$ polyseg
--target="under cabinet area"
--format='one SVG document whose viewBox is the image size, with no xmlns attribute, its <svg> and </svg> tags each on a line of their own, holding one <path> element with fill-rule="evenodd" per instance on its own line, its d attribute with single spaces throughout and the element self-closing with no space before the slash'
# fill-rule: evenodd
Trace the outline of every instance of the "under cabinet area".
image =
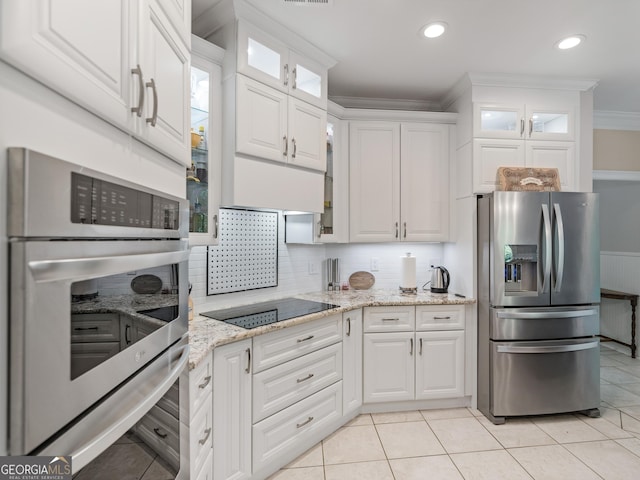
<svg viewBox="0 0 640 480">
<path fill-rule="evenodd" d="M 372 403 L 440 399 L 454 399 L 464 396 L 465 346 L 464 340 L 465 336 L 464 327 L 465 314 L 463 306 L 369 307 L 364 308 L 363 375 L 363 404 Z"/>
<path fill-rule="evenodd" d="M 421 241 L 447 241 L 449 234 L 449 125 L 430 123 L 367 121 L 350 122 L 350 205 L 350 242 Z"/>
<path fill-rule="evenodd" d="M 190 16 L 190 7 L 183 2 L 171 2 L 171 8 L 166 9 L 167 0 L 146 0 L 138 2 L 87 2 L 80 0 L 61 2 L 45 2 L 30 0 L 1 3 L 0 54 L 4 60 L 37 79 L 57 92 L 185 166 L 189 163 L 188 101 L 189 93 L 189 24 L 170 21 L 180 14 Z M 35 17 L 43 20 L 38 29 L 32 28 Z"/>
</svg>

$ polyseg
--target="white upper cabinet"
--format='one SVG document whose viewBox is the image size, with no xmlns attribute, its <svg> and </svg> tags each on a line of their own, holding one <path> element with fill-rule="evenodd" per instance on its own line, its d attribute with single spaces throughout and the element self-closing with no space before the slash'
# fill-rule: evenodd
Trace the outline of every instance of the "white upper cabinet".
<svg viewBox="0 0 640 480">
<path fill-rule="evenodd" d="M 237 71 L 272 87 L 325 109 L 327 105 L 327 69 L 318 63 L 298 53 L 279 40 L 242 20 L 238 20 L 238 34 Z"/>
<path fill-rule="evenodd" d="M 185 44 L 189 46 L 191 43 L 191 0 L 156 0 L 159 5 L 165 13 L 170 22 Z"/>
<path fill-rule="evenodd" d="M 521 139 L 558 140 L 574 140 L 575 120 L 574 108 L 570 107 L 548 107 L 526 104 L 517 105 L 485 104 L 474 104 L 474 137 L 491 138 Z"/>
<path fill-rule="evenodd" d="M 189 73 L 189 48 L 183 37 L 186 26 L 178 33 L 162 7 L 171 5 L 169 12 L 178 8 L 177 0 L 147 0 L 138 2 L 114 1 L 109 2 L 14 0 L 0 3 L 0 55 L 5 60 L 96 115 L 131 134 L 182 164 L 189 165 L 188 85 Z"/>
<path fill-rule="evenodd" d="M 449 125 L 426 123 L 408 123 L 363 121 L 350 123 L 350 242 L 406 241 L 447 241 L 449 232 Z"/>
<path fill-rule="evenodd" d="M 288 106 L 288 139 L 289 143 L 288 160 L 290 164 L 322 171 L 326 171 L 326 135 L 327 115 L 326 111 L 290 96 Z"/>
</svg>

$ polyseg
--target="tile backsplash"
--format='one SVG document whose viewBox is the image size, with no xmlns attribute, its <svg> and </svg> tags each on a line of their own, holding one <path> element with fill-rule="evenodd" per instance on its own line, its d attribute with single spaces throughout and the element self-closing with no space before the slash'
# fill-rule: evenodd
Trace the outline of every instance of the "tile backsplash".
<svg viewBox="0 0 640 480">
<path fill-rule="evenodd" d="M 372 272 L 376 279 L 375 289 L 398 289 L 401 272 L 400 258 L 410 252 L 417 260 L 416 276 L 419 289 L 430 279 L 429 266 L 431 262 L 439 262 L 443 255 L 442 244 L 324 244 L 312 245 L 284 244 L 284 221 L 279 221 L 278 268 L 278 286 L 248 291 L 207 296 L 207 247 L 193 247 L 190 256 L 189 278 L 193 286 L 192 293 L 196 312 L 218 309 L 322 290 L 326 288 L 326 280 L 324 272 L 325 259 L 331 257 L 340 259 L 340 276 L 342 281 L 347 281 L 350 275 L 357 271 L 371 271 L 371 258 L 377 259 L 378 271 Z"/>
</svg>

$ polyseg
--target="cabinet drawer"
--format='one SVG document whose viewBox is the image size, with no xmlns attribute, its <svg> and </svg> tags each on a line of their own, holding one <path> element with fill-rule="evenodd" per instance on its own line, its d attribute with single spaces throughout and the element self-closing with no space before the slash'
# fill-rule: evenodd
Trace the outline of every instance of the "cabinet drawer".
<svg viewBox="0 0 640 480">
<path fill-rule="evenodd" d="M 416 331 L 439 330 L 465 329 L 465 307 L 462 305 L 440 305 L 436 306 L 416 306 Z"/>
<path fill-rule="evenodd" d="M 310 436 L 328 424 L 336 421 L 342 416 L 342 382 L 340 381 L 276 414 L 269 417 L 253 426 L 253 470 L 257 471 L 298 442 Z"/>
<path fill-rule="evenodd" d="M 391 306 L 389 307 L 366 307 L 364 310 L 364 331 L 369 333 L 374 332 L 414 331 L 415 325 L 415 306 Z"/>
<path fill-rule="evenodd" d="M 253 421 L 257 422 L 293 404 L 335 382 L 342 378 L 342 344 L 338 343 L 258 373 L 253 376 Z"/>
<path fill-rule="evenodd" d="M 120 342 L 120 333 L 119 314 L 75 314 L 71 316 L 71 343 L 88 342 Z"/>
<path fill-rule="evenodd" d="M 207 404 L 202 406 L 193 416 L 190 425 L 190 458 L 192 463 L 191 470 L 198 473 L 205 463 L 212 450 L 212 396 L 210 393 L 205 400 Z"/>
<path fill-rule="evenodd" d="M 340 341 L 342 336 L 342 314 L 336 314 L 323 319 L 289 328 L 272 332 L 261 336 L 254 337 L 253 344 L 253 371 L 256 373 L 284 362 L 311 352 Z"/>
<path fill-rule="evenodd" d="M 136 433 L 145 440 L 145 443 L 155 450 L 162 458 L 175 468 L 179 468 L 180 425 L 179 420 L 155 405 L 138 423 L 136 427 Z"/>
<path fill-rule="evenodd" d="M 198 411 L 212 391 L 212 356 L 210 353 L 197 367 L 190 372 L 189 377 L 189 393 L 191 418 Z"/>
</svg>

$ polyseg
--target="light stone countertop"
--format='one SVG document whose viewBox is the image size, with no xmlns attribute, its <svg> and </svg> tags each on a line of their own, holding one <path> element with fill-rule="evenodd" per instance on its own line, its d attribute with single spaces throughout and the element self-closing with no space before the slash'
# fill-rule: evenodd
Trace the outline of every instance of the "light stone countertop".
<svg viewBox="0 0 640 480">
<path fill-rule="evenodd" d="M 337 305 L 338 308 L 294 318 L 251 329 L 246 329 L 213 319 L 198 315 L 189 323 L 190 349 L 189 370 L 195 368 L 215 347 L 285 328 L 305 323 L 339 313 L 370 306 L 434 305 L 463 305 L 476 303 L 475 299 L 458 297 L 452 294 L 435 294 L 428 292 L 420 292 L 416 294 L 402 294 L 394 290 L 350 290 L 346 291 L 310 293 L 295 295 L 293 297 Z"/>
</svg>

